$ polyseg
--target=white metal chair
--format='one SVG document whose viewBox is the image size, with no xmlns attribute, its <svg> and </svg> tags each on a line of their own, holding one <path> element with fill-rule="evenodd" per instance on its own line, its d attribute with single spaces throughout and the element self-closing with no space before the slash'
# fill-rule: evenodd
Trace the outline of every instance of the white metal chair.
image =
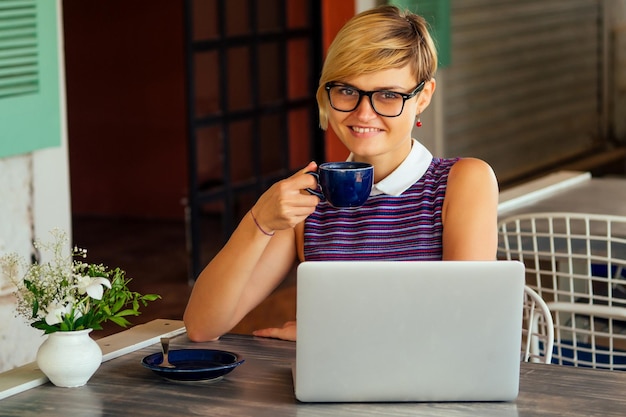
<svg viewBox="0 0 626 417">
<path fill-rule="evenodd" d="M 533 289 L 526 285 L 524 289 L 523 321 L 522 338 L 522 356 L 521 360 L 526 362 L 551 363 L 554 340 L 554 326 L 552 316 L 548 306 L 544 301 Z"/>
<path fill-rule="evenodd" d="M 546 303 L 552 313 L 554 322 L 554 342 L 553 363 L 616 370 L 626 370 L 626 217 L 576 213 L 533 213 L 509 217 L 499 222 L 499 257 L 511 260 L 520 260 L 526 265 L 526 284 L 535 290 Z"/>
</svg>

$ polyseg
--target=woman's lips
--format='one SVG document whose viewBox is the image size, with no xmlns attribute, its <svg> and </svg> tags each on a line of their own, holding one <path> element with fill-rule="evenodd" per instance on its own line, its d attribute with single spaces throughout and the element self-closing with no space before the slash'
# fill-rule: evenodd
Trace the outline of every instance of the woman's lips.
<svg viewBox="0 0 626 417">
<path fill-rule="evenodd" d="M 352 126 L 351 128 L 354 132 L 359 133 L 370 133 L 377 132 L 381 131 L 381 129 L 370 127 L 366 127 Z"/>
</svg>

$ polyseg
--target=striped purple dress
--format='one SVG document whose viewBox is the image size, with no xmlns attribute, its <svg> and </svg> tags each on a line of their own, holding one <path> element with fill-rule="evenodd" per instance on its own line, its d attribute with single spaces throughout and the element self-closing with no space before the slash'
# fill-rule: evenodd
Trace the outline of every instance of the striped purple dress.
<svg viewBox="0 0 626 417">
<path fill-rule="evenodd" d="M 370 196 L 364 205 L 355 209 L 337 209 L 324 202 L 318 204 L 316 211 L 306 219 L 304 231 L 304 255 L 306 261 L 373 260 L 423 260 L 438 261 L 442 259 L 442 235 L 443 229 L 441 215 L 449 171 L 458 158 L 451 159 L 433 158 L 427 171 L 419 180 L 399 196 L 393 196 L 382 194 Z"/>
</svg>

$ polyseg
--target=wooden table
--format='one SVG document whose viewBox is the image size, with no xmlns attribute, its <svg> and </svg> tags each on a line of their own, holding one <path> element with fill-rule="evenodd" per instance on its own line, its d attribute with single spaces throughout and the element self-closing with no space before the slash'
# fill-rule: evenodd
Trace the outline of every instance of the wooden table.
<svg viewBox="0 0 626 417">
<path fill-rule="evenodd" d="M 141 358 L 159 351 L 159 344 L 153 344 L 125 354 L 105 362 L 85 386 L 77 388 L 59 388 L 47 383 L 0 400 L 0 415 L 5 416 L 40 416 L 53 417 L 90 416 L 148 416 L 152 417 L 171 416 L 269 416 L 273 417 L 290 416 L 397 416 L 587 416 L 591 415 L 622 416 L 626 411 L 626 373 L 527 363 L 521 364 L 520 395 L 515 402 L 477 403 L 401 403 L 311 404 L 300 403 L 294 398 L 291 365 L 295 359 L 295 343 L 240 335 L 226 335 L 220 341 L 196 344 L 191 342 L 183 335 L 173 340 L 171 349 L 182 348 L 208 348 L 232 351 L 241 354 L 246 361 L 223 379 L 213 383 L 176 383 L 160 378 L 140 364 Z"/>
</svg>

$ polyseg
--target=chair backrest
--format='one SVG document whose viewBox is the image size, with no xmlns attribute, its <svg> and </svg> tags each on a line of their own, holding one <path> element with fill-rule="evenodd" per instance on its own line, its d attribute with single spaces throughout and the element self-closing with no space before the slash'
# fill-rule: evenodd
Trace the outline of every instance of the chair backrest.
<svg viewBox="0 0 626 417">
<path fill-rule="evenodd" d="M 544 301 L 533 289 L 526 285 L 524 289 L 523 319 L 522 338 L 522 361 L 528 362 L 551 363 L 554 340 L 554 326 L 552 316 L 548 306 Z"/>
<path fill-rule="evenodd" d="M 506 218 L 499 223 L 499 258 L 522 261 L 526 267 L 526 283 L 545 301 L 553 315 L 554 327 L 553 363 L 597 368 L 626 370 L 626 217 L 577 213 L 530 213 Z"/>
</svg>

